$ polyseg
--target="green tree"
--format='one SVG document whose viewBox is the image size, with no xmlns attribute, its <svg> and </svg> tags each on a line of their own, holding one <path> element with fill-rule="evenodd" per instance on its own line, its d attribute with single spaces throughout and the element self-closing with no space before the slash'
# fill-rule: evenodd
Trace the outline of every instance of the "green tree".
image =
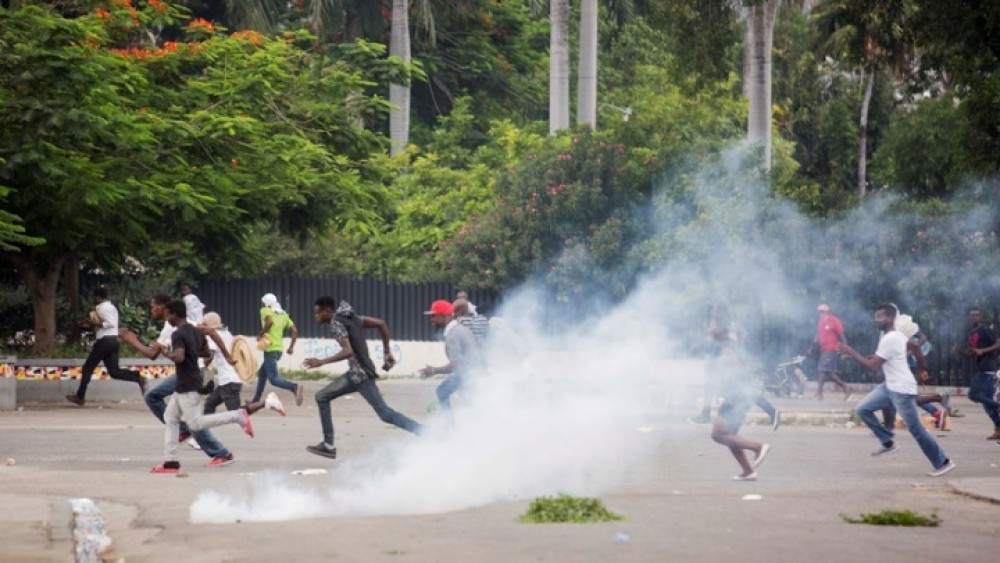
<svg viewBox="0 0 1000 563">
<path fill-rule="evenodd" d="M 195 19 L 185 29 L 199 42 L 106 46 L 140 36 L 128 7 L 111 8 L 71 20 L 31 6 L 16 12 L 0 11 L 0 74 L 9 78 L 0 84 L 0 183 L 10 188 L 8 210 L 24 219 L 25 235 L 44 238 L 44 244 L 1 255 L 15 268 L 27 286 L 34 306 L 37 348 L 45 349 L 54 343 L 56 290 L 63 263 L 77 256 L 89 267 L 119 268 L 133 256 L 145 265 L 167 262 L 195 271 L 237 269 L 241 263 L 258 259 L 248 242 L 253 231 L 271 229 L 298 236 L 325 231 L 330 225 L 367 230 L 377 221 L 383 191 L 368 156 L 385 149 L 385 138 L 357 127 L 355 114 L 382 114 L 389 108 L 383 100 L 366 96 L 347 105 L 347 95 L 375 85 L 356 72 L 350 60 L 365 58 L 355 50 L 333 64 L 296 45 L 314 43 L 306 34 L 271 40 L 252 33 L 217 36 L 209 22 Z"/>
</svg>

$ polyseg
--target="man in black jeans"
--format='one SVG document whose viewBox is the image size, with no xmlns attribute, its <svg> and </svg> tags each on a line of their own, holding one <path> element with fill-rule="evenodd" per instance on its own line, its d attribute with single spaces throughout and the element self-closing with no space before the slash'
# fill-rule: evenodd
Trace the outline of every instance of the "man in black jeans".
<svg viewBox="0 0 1000 563">
<path fill-rule="evenodd" d="M 142 393 L 145 393 L 146 382 L 139 372 L 120 369 L 119 364 L 119 317 L 117 308 L 109 301 L 107 289 L 103 287 L 96 287 L 93 292 L 93 302 L 95 306 L 97 318 L 92 318 L 83 322 L 84 327 L 95 330 L 97 339 L 83 366 L 79 386 L 77 392 L 66 396 L 68 401 L 82 407 L 85 403 L 87 387 L 99 362 L 103 363 L 109 376 L 114 379 L 133 382 L 138 384 Z"/>
<path fill-rule="evenodd" d="M 364 337 L 363 329 L 377 329 L 382 337 L 385 366 L 390 366 L 396 361 L 391 352 L 389 330 L 385 320 L 357 315 L 349 303 L 341 301 L 338 307 L 334 298 L 325 296 L 317 299 L 314 306 L 314 317 L 320 323 L 329 325 L 332 337 L 340 344 L 340 351 L 326 358 L 309 358 L 304 361 L 305 368 L 314 368 L 348 359 L 348 371 L 335 379 L 316 394 L 323 433 L 323 442 L 306 448 L 310 453 L 335 459 L 334 434 L 330 403 L 338 397 L 357 392 L 369 403 L 381 420 L 414 433 L 419 433 L 421 427 L 418 423 L 389 407 L 385 402 L 375 382 L 377 375 L 375 367 L 369 355 L 367 343 Z"/>
<path fill-rule="evenodd" d="M 964 354 L 975 360 L 975 371 L 970 382 L 969 399 L 982 405 L 984 410 L 994 425 L 994 432 L 985 439 L 990 440 L 1000 440 L 1000 404 L 995 400 L 996 391 L 997 353 L 1000 349 L 1000 341 L 991 330 L 982 324 L 982 311 L 977 307 L 970 307 L 967 312 L 970 330 L 965 347 L 961 348 L 956 345 L 952 352 L 957 355 Z"/>
</svg>

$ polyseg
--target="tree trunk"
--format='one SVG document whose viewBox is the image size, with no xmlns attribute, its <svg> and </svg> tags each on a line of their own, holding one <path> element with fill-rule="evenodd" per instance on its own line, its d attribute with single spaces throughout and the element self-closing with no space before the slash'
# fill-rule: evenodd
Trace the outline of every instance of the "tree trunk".
<svg viewBox="0 0 1000 563">
<path fill-rule="evenodd" d="M 33 305 L 34 321 L 34 352 L 42 352 L 53 348 L 56 342 L 56 300 L 59 277 L 64 263 L 68 255 L 64 254 L 57 256 L 51 260 L 43 274 L 39 274 L 34 265 L 33 261 L 29 255 L 7 252 L 1 255 L 13 266 L 26 286 Z"/>
<path fill-rule="evenodd" d="M 75 253 L 66 258 L 63 270 L 64 290 L 66 299 L 70 312 L 75 315 L 80 312 L 80 259 Z"/>
<path fill-rule="evenodd" d="M 570 99 L 569 22 L 570 0 L 550 0 L 550 65 L 549 88 L 549 109 L 550 135 L 560 130 L 570 128 Z"/>
<path fill-rule="evenodd" d="M 577 125 L 588 125 L 591 129 L 596 130 L 597 107 L 597 76 L 598 8 L 597 0 L 581 0 L 581 7 L 579 37 L 578 99 L 577 106 Z"/>
<path fill-rule="evenodd" d="M 743 97 L 749 100 L 751 95 L 751 86 L 753 55 L 753 40 L 752 29 L 749 14 L 749 8 L 741 4 L 740 11 L 740 17 L 744 22 L 744 42 L 742 52 L 742 78 L 741 85 Z"/>
<path fill-rule="evenodd" d="M 865 88 L 862 103 L 860 119 L 859 136 L 858 173 L 858 188 L 859 194 L 862 198 L 866 195 L 867 189 L 867 179 L 866 175 L 867 159 L 867 130 L 871 97 L 872 97 L 875 75 L 873 70 L 869 70 L 864 78 L 865 82 Z"/>
<path fill-rule="evenodd" d="M 408 80 L 408 84 L 390 84 L 390 102 L 395 108 L 390 111 L 390 128 L 391 154 L 395 155 L 405 148 L 408 143 L 410 124 L 410 88 Z M 392 15 L 392 25 L 390 39 L 390 55 L 395 55 L 401 58 L 408 64 L 411 60 L 408 9 L 410 0 L 393 0 Z"/>
<path fill-rule="evenodd" d="M 752 55 L 750 81 L 748 139 L 763 149 L 762 166 L 769 171 L 771 167 L 772 143 L 771 133 L 772 125 L 772 74 L 772 55 L 774 23 L 779 0 L 766 0 L 766 2 L 751 7 L 747 24 L 749 29 L 748 38 L 752 40 Z"/>
</svg>

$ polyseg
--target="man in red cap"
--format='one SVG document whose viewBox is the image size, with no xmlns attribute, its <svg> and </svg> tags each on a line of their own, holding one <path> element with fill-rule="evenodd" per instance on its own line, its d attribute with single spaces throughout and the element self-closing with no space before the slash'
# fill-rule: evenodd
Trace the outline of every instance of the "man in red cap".
<svg viewBox="0 0 1000 563">
<path fill-rule="evenodd" d="M 437 374 L 451 374 L 435 389 L 441 408 L 450 409 L 450 397 L 462 387 L 464 379 L 483 370 L 483 357 L 474 333 L 454 319 L 454 309 L 452 303 L 445 300 L 437 300 L 432 303 L 430 310 L 424 311 L 433 326 L 438 329 L 443 329 L 446 355 L 450 363 L 437 367 L 427 366 L 418 372 L 424 378 Z"/>
<path fill-rule="evenodd" d="M 824 383 L 827 376 L 838 386 L 843 389 L 845 394 L 844 401 L 848 400 L 851 395 L 851 390 L 839 377 L 838 361 L 839 357 L 838 346 L 842 343 L 846 343 L 843 326 L 839 318 L 832 314 L 830 306 L 822 302 L 818 307 L 819 316 L 815 341 L 819 346 L 820 354 L 818 364 L 818 384 L 816 398 L 822 401 Z"/>
</svg>

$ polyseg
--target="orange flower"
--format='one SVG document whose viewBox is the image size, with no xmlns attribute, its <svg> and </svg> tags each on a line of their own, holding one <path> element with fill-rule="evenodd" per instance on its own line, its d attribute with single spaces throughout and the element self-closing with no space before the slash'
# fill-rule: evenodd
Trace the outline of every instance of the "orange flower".
<svg viewBox="0 0 1000 563">
<path fill-rule="evenodd" d="M 233 33 L 231 37 L 238 39 L 244 39 L 255 45 L 263 45 L 264 41 L 263 36 L 259 32 L 252 30 L 244 30 Z"/>
<path fill-rule="evenodd" d="M 106 10 L 102 8 L 96 8 L 95 13 L 99 18 L 107 20 L 111 17 L 110 13 Z"/>
<path fill-rule="evenodd" d="M 203 30 L 209 33 L 214 33 L 215 29 L 213 24 L 207 20 L 203 18 L 198 18 L 190 21 L 187 25 L 188 29 L 195 30 Z"/>
</svg>

